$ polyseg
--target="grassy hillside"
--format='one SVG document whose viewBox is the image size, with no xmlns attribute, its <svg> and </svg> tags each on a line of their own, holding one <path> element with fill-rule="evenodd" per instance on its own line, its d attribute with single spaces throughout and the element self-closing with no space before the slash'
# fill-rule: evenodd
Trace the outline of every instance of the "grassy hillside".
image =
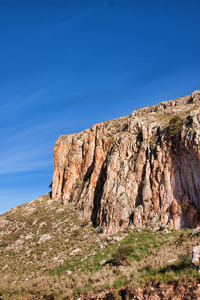
<svg viewBox="0 0 200 300">
<path fill-rule="evenodd" d="M 79 299 L 130 299 L 143 288 L 153 291 L 156 287 L 167 291 L 171 287 L 171 295 L 180 291 L 182 286 L 194 299 L 200 278 L 196 268 L 191 263 L 191 255 L 193 246 L 199 244 L 199 235 L 191 236 L 191 230 L 181 230 L 177 231 L 159 227 L 138 229 L 132 228 L 113 236 L 104 236 L 97 233 L 88 220 L 82 222 L 78 220 L 75 212 L 69 205 L 61 206 L 55 201 L 51 200 L 48 194 L 28 203 L 14 208 L 8 212 L 0 216 L 0 253 L 1 257 L 0 264 L 1 275 L 0 282 L 0 299 Z"/>
</svg>

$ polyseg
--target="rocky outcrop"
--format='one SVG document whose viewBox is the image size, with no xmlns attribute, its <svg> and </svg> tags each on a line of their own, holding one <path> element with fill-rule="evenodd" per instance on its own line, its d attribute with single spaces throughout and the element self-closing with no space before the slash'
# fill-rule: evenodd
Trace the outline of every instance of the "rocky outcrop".
<svg viewBox="0 0 200 300">
<path fill-rule="evenodd" d="M 198 245 L 199 246 L 195 246 L 192 251 L 192 262 L 195 266 L 199 267 L 200 265 L 200 246 Z M 198 271 L 200 271 L 199 269 Z"/>
<path fill-rule="evenodd" d="M 52 190 L 52 198 L 62 203 L 71 202 L 81 219 L 90 219 L 100 232 L 107 234 L 114 233 L 132 224 L 138 227 L 146 225 L 168 225 L 173 228 L 196 227 L 199 223 L 200 199 L 200 91 L 196 91 L 191 95 L 166 102 L 162 102 L 157 105 L 136 110 L 129 116 L 97 124 L 80 133 L 66 135 L 62 135 L 56 142 L 54 150 L 54 172 Z"/>
</svg>

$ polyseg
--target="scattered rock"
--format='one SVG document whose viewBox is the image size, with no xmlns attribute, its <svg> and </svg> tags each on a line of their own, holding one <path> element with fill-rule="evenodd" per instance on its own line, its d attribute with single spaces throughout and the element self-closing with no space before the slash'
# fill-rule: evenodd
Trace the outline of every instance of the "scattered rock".
<svg viewBox="0 0 200 300">
<path fill-rule="evenodd" d="M 197 227 L 191 234 L 192 236 L 200 233 L 200 227 Z"/>
<path fill-rule="evenodd" d="M 160 230 L 160 226 L 157 226 L 153 227 L 153 232 L 155 232 Z"/>
<path fill-rule="evenodd" d="M 120 241 L 125 238 L 123 237 L 125 236 L 122 236 L 120 237 L 117 236 L 113 237 L 113 240 L 116 241 Z"/>
<path fill-rule="evenodd" d="M 57 262 L 58 266 L 62 266 L 64 264 L 64 260 L 63 259 L 59 259 Z"/>
<path fill-rule="evenodd" d="M 26 237 L 25 235 L 25 240 L 31 239 L 35 237 L 34 236 L 31 232 L 30 235 L 29 233 Z"/>
<path fill-rule="evenodd" d="M 2 269 L 3 271 L 7 269 L 8 267 L 7 263 Z"/>
<path fill-rule="evenodd" d="M 53 237 L 49 234 L 43 234 L 40 238 L 38 242 L 37 243 L 37 244 L 41 244 L 47 241 L 48 240 L 49 240 Z"/>
<path fill-rule="evenodd" d="M 15 241 L 15 245 L 18 246 L 22 245 L 24 242 L 23 240 L 19 239 Z"/>
<path fill-rule="evenodd" d="M 37 223 L 38 219 L 36 217 L 33 221 L 32 225 L 35 225 Z"/>
<path fill-rule="evenodd" d="M 78 249 L 75 249 L 68 255 L 73 256 L 82 251 L 80 248 L 76 248 Z"/>
<path fill-rule="evenodd" d="M 178 260 L 174 259 L 172 259 L 167 262 L 168 264 L 172 264 L 176 262 Z"/>
<path fill-rule="evenodd" d="M 55 212 L 58 213 L 62 212 L 66 209 L 63 208 L 60 208 Z"/>
<path fill-rule="evenodd" d="M 104 249 L 106 247 L 104 245 L 100 244 L 99 247 L 100 250 Z"/>
<path fill-rule="evenodd" d="M 26 251 L 25 254 L 28 258 L 29 257 L 32 250 L 30 249 Z"/>
<path fill-rule="evenodd" d="M 104 260 L 98 263 L 101 265 L 105 265 L 106 264 L 106 260 Z"/>
<path fill-rule="evenodd" d="M 39 229 L 43 227 L 43 226 L 47 226 L 47 223 L 46 222 L 42 222 L 41 224 L 40 222 Z"/>
<path fill-rule="evenodd" d="M 6 225 L 8 225 L 9 221 L 2 217 L 0 217 L 0 228 L 2 228 Z"/>
<path fill-rule="evenodd" d="M 80 227 L 75 225 L 75 226 L 71 228 L 71 232 L 79 229 Z"/>
<path fill-rule="evenodd" d="M 43 260 L 44 259 L 45 259 L 47 255 L 47 253 L 48 252 L 44 251 L 41 256 Z"/>
<path fill-rule="evenodd" d="M 200 266 L 199 268 L 200 264 L 200 244 L 199 246 L 195 246 L 192 251 L 192 262 L 194 265 L 199 267 L 198 271 L 200 274 Z"/>
<path fill-rule="evenodd" d="M 37 210 L 33 207 L 31 207 L 27 209 L 27 213 L 30 214 L 35 212 Z"/>
</svg>

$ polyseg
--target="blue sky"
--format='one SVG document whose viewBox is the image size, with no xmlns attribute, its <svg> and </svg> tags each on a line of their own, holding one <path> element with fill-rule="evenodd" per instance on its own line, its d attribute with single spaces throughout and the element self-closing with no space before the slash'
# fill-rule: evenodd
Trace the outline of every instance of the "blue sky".
<svg viewBox="0 0 200 300">
<path fill-rule="evenodd" d="M 189 94 L 200 87 L 200 0 L 82 0 L 0 0 L 0 136 L 1 140 L 0 155 L 0 213 L 4 213 L 12 207 L 31 200 L 50 191 L 48 187 L 53 177 L 53 150 L 56 139 L 62 134 L 78 132 L 98 122 L 130 114 L 135 109 Z"/>
</svg>

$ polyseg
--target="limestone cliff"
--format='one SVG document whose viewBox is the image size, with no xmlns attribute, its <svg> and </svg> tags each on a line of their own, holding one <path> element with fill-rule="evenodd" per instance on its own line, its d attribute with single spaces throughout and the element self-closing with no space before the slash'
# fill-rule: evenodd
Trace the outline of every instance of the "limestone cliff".
<svg viewBox="0 0 200 300">
<path fill-rule="evenodd" d="M 71 202 L 75 208 L 80 218 L 85 219 L 90 219 L 98 229 L 106 234 L 114 233 L 132 224 L 138 227 L 145 225 L 168 225 L 173 228 L 194 227 L 199 224 L 200 198 L 200 91 L 195 91 L 192 95 L 161 103 L 157 105 L 136 110 L 129 116 L 96 124 L 80 133 L 63 135 L 56 141 L 54 152 L 54 171 L 52 193 L 52 198 L 62 203 Z"/>
</svg>

